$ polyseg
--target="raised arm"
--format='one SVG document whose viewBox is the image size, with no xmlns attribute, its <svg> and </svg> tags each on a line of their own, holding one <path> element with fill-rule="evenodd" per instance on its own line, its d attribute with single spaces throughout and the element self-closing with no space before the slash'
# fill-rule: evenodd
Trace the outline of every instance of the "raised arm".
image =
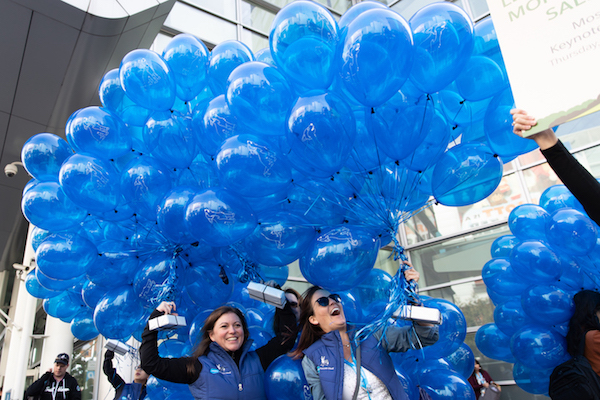
<svg viewBox="0 0 600 400">
<path fill-rule="evenodd" d="M 276 336 L 265 345 L 257 349 L 256 352 L 259 357 L 263 369 L 266 370 L 271 363 L 278 357 L 290 351 L 294 346 L 298 330 L 296 318 L 288 302 L 283 309 L 277 309 L 275 313 L 275 319 L 278 319 L 276 326 L 279 326 L 279 332 L 275 332 Z"/>
<path fill-rule="evenodd" d="M 106 376 L 113 387 L 117 389 L 125 385 L 124 380 L 117 374 L 116 370 L 113 366 L 112 361 L 115 353 L 111 350 L 106 350 L 103 365 L 103 371 Z"/>
<path fill-rule="evenodd" d="M 175 358 L 161 358 L 158 351 L 157 342 L 158 331 L 154 330 L 150 330 L 147 324 L 142 335 L 142 343 L 139 350 L 142 369 L 149 374 L 153 375 L 157 378 L 176 383 L 181 383 L 190 384 L 196 381 L 200 374 L 202 366 L 198 360 L 191 357 Z M 171 313 L 172 306 L 165 306 L 163 301 L 149 317 L 151 319 L 167 313 Z"/>
<path fill-rule="evenodd" d="M 527 137 L 536 141 L 550 166 L 565 185 L 583 206 L 588 216 L 598 224 L 600 224 L 600 208 L 598 201 L 600 198 L 600 184 L 591 174 L 588 170 L 579 163 L 556 136 L 552 128 Z M 511 111 L 513 118 L 513 132 L 520 136 L 532 127 L 538 122 L 534 118 L 526 114 L 523 110 L 516 109 Z"/>
</svg>

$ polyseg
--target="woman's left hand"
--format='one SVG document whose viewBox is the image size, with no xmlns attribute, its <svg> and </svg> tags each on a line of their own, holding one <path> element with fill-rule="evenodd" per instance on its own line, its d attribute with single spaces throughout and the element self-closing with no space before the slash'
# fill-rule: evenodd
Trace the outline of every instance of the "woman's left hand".
<svg viewBox="0 0 600 400">
<path fill-rule="evenodd" d="M 416 271 L 408 261 L 407 261 L 402 262 L 410 267 L 411 268 L 404 271 L 404 275 L 407 281 L 409 281 L 413 280 L 418 283 L 420 276 L 419 272 Z"/>
</svg>

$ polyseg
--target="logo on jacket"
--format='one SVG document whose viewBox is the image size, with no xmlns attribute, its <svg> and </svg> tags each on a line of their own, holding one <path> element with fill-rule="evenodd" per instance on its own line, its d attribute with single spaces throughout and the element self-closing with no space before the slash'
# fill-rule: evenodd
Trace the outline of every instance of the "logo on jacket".
<svg viewBox="0 0 600 400">
<path fill-rule="evenodd" d="M 320 372 L 325 370 L 329 371 L 333 371 L 335 369 L 333 366 L 329 366 L 329 361 L 325 356 L 321 356 L 320 360 L 320 364 L 317 368 L 317 371 Z"/>
<path fill-rule="evenodd" d="M 319 365 L 323 366 L 327 366 L 329 365 L 329 361 L 325 356 L 321 356 L 321 364 Z"/>
<path fill-rule="evenodd" d="M 216 368 L 211 368 L 210 371 L 211 374 L 218 374 L 216 373 L 225 374 L 231 374 L 231 371 L 227 370 L 226 367 L 225 367 L 220 364 L 216 364 Z"/>
</svg>

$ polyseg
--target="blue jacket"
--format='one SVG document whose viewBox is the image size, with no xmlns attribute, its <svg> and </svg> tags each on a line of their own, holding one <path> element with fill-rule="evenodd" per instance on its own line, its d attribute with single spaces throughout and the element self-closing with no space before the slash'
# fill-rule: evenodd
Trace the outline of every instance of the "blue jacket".
<svg viewBox="0 0 600 400">
<path fill-rule="evenodd" d="M 302 363 L 306 378 L 311 387 L 313 398 L 317 400 L 342 400 L 344 359 L 342 342 L 339 331 L 335 330 L 324 335 L 316 342 L 304 351 L 305 356 Z M 389 355 L 390 351 L 401 352 L 411 348 L 411 343 L 415 343 L 416 339 L 410 327 L 399 327 L 390 326 L 386 332 L 386 338 L 378 345 L 380 334 L 371 336 L 361 343 L 361 368 L 366 368 L 376 376 L 385 384 L 394 400 L 403 400 L 408 399 L 400 381 L 396 375 L 394 366 Z M 415 324 L 415 330 L 421 342 L 425 346 L 435 343 L 438 337 L 438 327 L 425 327 Z"/>
<path fill-rule="evenodd" d="M 117 393 L 114 400 L 143 400 L 146 395 L 146 390 L 145 385 L 138 383 L 132 382 L 134 383 L 126 384 L 121 387 L 121 393 L 117 388 Z"/>
<path fill-rule="evenodd" d="M 191 392 L 195 399 L 249 400 L 266 400 L 264 389 L 264 371 L 258 356 L 255 351 L 249 351 L 253 340 L 247 340 L 244 344 L 238 367 L 230 355 L 215 342 L 210 343 L 210 351 L 206 355 L 199 357 L 202 368 L 199 378 L 189 386 Z"/>
</svg>

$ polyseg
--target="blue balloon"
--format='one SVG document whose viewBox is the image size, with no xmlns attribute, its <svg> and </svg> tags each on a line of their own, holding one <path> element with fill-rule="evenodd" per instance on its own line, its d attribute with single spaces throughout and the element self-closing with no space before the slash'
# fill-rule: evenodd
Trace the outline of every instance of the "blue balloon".
<svg viewBox="0 0 600 400">
<path fill-rule="evenodd" d="M 210 56 L 208 70 L 208 81 L 210 89 L 215 96 L 227 93 L 227 81 L 230 74 L 239 66 L 247 62 L 254 61 L 254 56 L 248 46 L 240 41 L 229 40 L 220 43 L 212 49 Z"/>
<path fill-rule="evenodd" d="M 470 127 L 473 123 L 484 120 L 489 104 L 493 100 L 490 98 L 477 101 L 472 101 L 466 100 L 459 94 L 452 90 L 442 90 L 433 96 L 437 106 L 439 105 L 444 115 L 449 122 L 462 127 Z M 462 143 L 470 141 L 467 135 L 463 134 Z M 485 133 L 481 130 L 481 137 Z"/>
<path fill-rule="evenodd" d="M 269 266 L 284 266 L 290 264 L 301 256 L 312 241 L 316 233 L 314 229 L 305 218 L 291 212 L 272 210 L 274 211 L 267 211 L 258 215 L 258 225 L 254 232 L 244 239 L 244 247 L 251 259 L 261 264 Z"/>
<path fill-rule="evenodd" d="M 503 332 L 494 323 L 490 323 L 484 325 L 478 329 L 475 338 L 475 342 L 479 351 L 487 357 L 511 363 L 515 363 L 515 359 L 511 353 L 510 344 L 510 337 Z"/>
<path fill-rule="evenodd" d="M 246 202 L 225 189 L 220 188 L 204 189 L 197 193 L 188 204 L 185 217 L 187 226 L 191 235 L 199 240 L 203 240 L 211 246 L 227 246 L 239 241 L 249 235 L 256 227 L 256 217 Z"/>
<path fill-rule="evenodd" d="M 48 290 L 61 292 L 70 289 L 75 290 L 81 283 L 81 282 L 85 280 L 84 276 L 80 276 L 70 279 L 63 280 L 51 278 L 41 272 L 40 268 L 35 268 L 35 277 L 41 287 Z M 54 296 L 49 296 L 46 298 L 50 298 Z"/>
<path fill-rule="evenodd" d="M 511 300 L 515 300 L 513 296 L 508 296 L 501 294 L 498 293 L 494 291 L 489 288 L 486 288 L 486 291 L 490 299 L 495 306 L 498 306 L 507 302 Z"/>
<path fill-rule="evenodd" d="M 88 279 L 84 284 L 81 292 L 83 300 L 86 305 L 93 310 L 102 297 L 107 293 L 109 289 L 105 287 L 98 285 Z"/>
<path fill-rule="evenodd" d="M 527 240 L 515 247 L 511 254 L 510 263 L 515 272 L 522 277 L 523 280 L 536 284 L 545 283 L 552 283 L 563 273 L 562 262 L 559 256 L 550 248 L 541 242 L 533 240 Z"/>
<path fill-rule="evenodd" d="M 120 178 L 119 173 L 113 165 L 107 161 L 88 154 L 75 154 L 66 159 L 60 170 L 59 180 L 64 192 L 77 206 L 91 211 L 100 212 L 104 212 L 114 210 L 117 206 L 121 199 L 121 194 L 119 188 L 119 182 Z"/>
<path fill-rule="evenodd" d="M 340 29 L 340 33 L 345 36 L 347 33 L 347 26 L 351 23 L 360 15 L 369 10 L 376 9 L 388 9 L 385 5 L 375 1 L 365 0 L 355 4 L 345 12 L 339 20 L 338 25 Z"/>
<path fill-rule="evenodd" d="M 506 69 L 500 48 L 496 32 L 491 17 L 487 17 L 477 22 L 474 26 L 474 44 L 473 55 L 480 55 L 488 57 L 494 61 L 503 71 L 506 75 Z"/>
<path fill-rule="evenodd" d="M 519 298 L 514 298 L 497 306 L 494 310 L 494 321 L 497 327 L 505 334 L 510 337 L 525 325 L 529 319 L 522 306 Z"/>
<path fill-rule="evenodd" d="M 511 252 L 514 247 L 520 243 L 519 239 L 513 235 L 502 235 L 494 240 L 491 246 L 490 252 L 492 257 L 509 257 Z"/>
<path fill-rule="evenodd" d="M 336 50 L 339 41 L 338 28 L 336 21 L 329 11 L 323 6 L 315 2 L 303 1 L 296 1 L 287 5 L 277 13 L 272 23 L 269 38 L 271 54 L 277 65 L 292 84 L 309 89 L 326 89 L 331 85 L 336 68 Z"/>
<path fill-rule="evenodd" d="M 139 260 L 136 252 L 131 245 L 115 238 L 108 238 L 108 240 L 98 243 L 97 248 L 99 256 L 94 264 L 90 265 L 87 270 L 87 276 L 89 280 L 98 285 L 109 287 L 115 287 L 133 283 L 133 277 L 139 265 Z"/>
<path fill-rule="evenodd" d="M 537 148 L 537 144 L 532 140 L 522 138 L 513 133 L 512 118 L 510 111 L 514 106 L 514 101 L 511 90 L 512 89 L 508 88 L 495 96 L 489 104 L 484 121 L 485 135 L 491 149 L 497 154 L 502 157 L 512 157 L 527 153 Z"/>
<path fill-rule="evenodd" d="M 573 294 L 553 285 L 536 285 L 531 287 L 523 293 L 521 300 L 523 309 L 530 319 L 539 325 L 546 326 L 559 325 L 569 321 L 575 310 L 575 306 L 573 300 Z"/>
<path fill-rule="evenodd" d="M 156 219 L 159 204 L 164 195 L 171 189 L 172 179 L 169 169 L 162 163 L 156 159 L 150 156 L 140 156 L 129 163 L 121 173 L 120 187 L 122 194 L 132 208 L 140 215 L 150 220 Z"/>
<path fill-rule="evenodd" d="M 506 296 L 518 296 L 528 287 L 530 283 L 522 278 L 511 266 L 510 259 L 506 257 L 494 257 L 486 263 L 482 269 L 482 277 L 487 287 L 497 293 Z"/>
<path fill-rule="evenodd" d="M 379 240 L 375 238 L 372 232 L 364 228 L 353 226 L 339 226 L 323 230 L 309 246 L 304 256 L 300 257 L 300 270 L 304 277 L 311 283 L 325 288 L 331 291 L 344 291 L 353 288 L 368 276 L 375 263 L 380 245 Z"/>
<path fill-rule="evenodd" d="M 50 298 L 57 296 L 61 293 L 61 291 L 48 289 L 42 286 L 39 282 L 36 277 L 36 268 L 28 273 L 25 279 L 25 287 L 27 291 L 30 295 L 39 299 L 43 299 Z"/>
<path fill-rule="evenodd" d="M 206 262 L 200 267 L 192 268 L 187 271 L 185 290 L 194 304 L 206 308 L 216 308 L 226 303 L 229 299 L 233 291 L 234 286 L 233 282 L 225 283 L 222 278 L 219 267 L 213 262 Z"/>
<path fill-rule="evenodd" d="M 288 121 L 288 128 L 286 134 L 287 142 L 291 151 L 288 157 L 295 168 L 308 176 L 327 177 L 340 170 L 348 157 L 353 144 L 356 133 L 356 123 L 352 111 L 346 102 L 334 94 L 313 91 L 298 99 L 293 106 Z M 305 3 L 302 1 L 291 4 Z"/>
<path fill-rule="evenodd" d="M 574 209 L 564 208 L 553 213 L 546 223 L 546 236 L 551 245 L 555 249 L 572 256 L 583 256 L 590 253 L 596 247 L 596 243 L 598 232 L 593 221 L 582 213 Z"/>
<path fill-rule="evenodd" d="M 398 113 L 392 124 L 388 130 L 378 130 L 374 131 L 375 136 L 379 147 L 381 151 L 393 160 L 401 160 L 411 155 L 422 142 L 430 131 L 431 122 L 435 114 L 435 111 L 430 103 L 425 106 L 418 105 L 406 108 L 403 112 Z"/>
<path fill-rule="evenodd" d="M 436 2 L 423 7 L 410 18 L 409 23 L 412 30 L 415 49 L 415 59 L 411 74 L 411 82 L 424 93 L 433 93 L 442 89 L 452 82 L 465 67 L 470 59 L 474 47 L 473 23 L 465 11 L 455 4 L 444 2 Z"/>
<path fill-rule="evenodd" d="M 284 209 L 301 216 L 307 219 L 315 228 L 338 225 L 344 221 L 346 210 L 342 205 L 341 201 L 337 195 L 319 183 L 312 180 L 294 180 L 293 184 L 288 193 L 287 204 L 284 204 Z"/>
<path fill-rule="evenodd" d="M 516 362 L 513 367 L 513 377 L 518 386 L 529 393 L 535 394 L 546 395 L 547 397 L 550 379 L 553 368 L 547 369 L 541 369 L 535 366 L 533 367 L 528 367 L 519 362 Z"/>
<path fill-rule="evenodd" d="M 216 157 L 216 164 L 220 181 L 224 187 L 245 197 L 261 197 L 279 192 L 287 188 L 292 180 L 291 168 L 285 158 L 272 143 L 255 135 L 243 134 L 226 139 L 221 145 Z"/>
<path fill-rule="evenodd" d="M 381 8 L 374 8 L 358 15 L 354 19 L 347 27 L 343 44 L 341 46 L 341 76 L 347 90 L 354 98 L 362 104 L 369 107 L 379 106 L 391 98 L 402 86 L 408 77 L 413 63 L 413 42 L 412 33 L 408 24 L 404 18 L 393 10 Z"/>
<path fill-rule="evenodd" d="M 453 371 L 441 369 L 437 369 L 420 377 L 420 387 L 424 389 L 431 398 L 433 400 L 441 400 L 451 398 L 456 399 L 473 400 L 477 399 L 469 382 L 459 374 Z"/>
<path fill-rule="evenodd" d="M 350 292 L 356 300 L 361 306 L 365 320 L 372 320 L 383 311 L 389 300 L 390 293 L 392 286 L 392 278 L 390 274 L 378 268 L 373 268 L 366 277 L 366 278 L 356 285 Z"/>
<path fill-rule="evenodd" d="M 227 83 L 226 98 L 230 110 L 246 128 L 251 130 L 254 134 L 279 136 L 285 134 L 285 123 L 289 109 L 294 101 L 294 94 L 285 78 L 277 68 L 261 62 L 251 61 L 243 64 L 234 69 L 229 76 Z"/>
<path fill-rule="evenodd" d="M 385 133 L 377 133 L 377 131 L 384 130 L 389 130 L 388 126 L 383 118 L 382 113 L 373 113 L 365 108 L 358 111 L 354 111 L 354 115 L 356 120 L 356 134 L 353 147 L 345 166 L 354 172 L 364 172 L 372 170 L 390 161 L 385 154 L 378 148 L 376 138 L 380 136 L 385 136 Z"/>
<path fill-rule="evenodd" d="M 161 201 L 159 205 L 157 216 L 157 222 L 161 232 L 166 238 L 175 243 L 191 243 L 195 241 L 188 231 L 185 221 L 185 214 L 187 205 L 191 200 L 195 193 L 195 188 L 184 186 L 180 186 L 169 191 Z"/>
<path fill-rule="evenodd" d="M 439 327 L 439 338 L 437 342 L 431 346 L 428 346 L 423 349 L 424 355 L 431 358 L 439 358 L 448 356 L 457 350 L 462 344 L 466 336 L 466 331 L 467 325 L 466 320 L 461 310 L 454 304 L 444 299 L 434 298 L 428 298 L 423 303 L 424 306 L 438 309 L 441 313 L 442 319 L 442 323 Z"/>
<path fill-rule="evenodd" d="M 508 225 L 512 233 L 521 241 L 530 239 L 535 240 L 546 240 L 546 226 L 550 219 L 550 215 L 541 207 L 533 204 L 523 204 L 514 208 L 509 215 L 508 221 Z"/>
<path fill-rule="evenodd" d="M 190 345 L 195 346 L 201 341 L 202 335 L 202 328 L 207 317 L 212 313 L 213 309 L 206 309 L 200 312 L 199 312 L 197 316 L 191 321 L 190 325 L 189 336 L 188 340 Z"/>
<path fill-rule="evenodd" d="M 36 226 L 34 226 L 30 233 L 33 250 L 36 251 L 39 246 L 51 233 L 50 231 L 42 229 Z"/>
<path fill-rule="evenodd" d="M 295 360 L 287 355 L 282 355 L 271 363 L 265 372 L 265 394 L 268 400 L 306 400 L 312 398 L 310 388 L 306 380 L 303 369 L 301 364 L 301 360 Z"/>
<path fill-rule="evenodd" d="M 169 253 L 163 252 L 157 252 L 141 262 L 140 267 L 137 272 L 134 279 L 133 288 L 138 301 L 146 307 L 156 307 L 161 301 L 170 300 L 181 292 L 181 287 L 183 283 L 181 279 L 173 279 L 173 270 L 178 277 L 183 272 L 183 265 L 181 259 Z"/>
<path fill-rule="evenodd" d="M 436 163 L 442 153 L 446 150 L 451 135 L 450 127 L 447 123 L 446 119 L 435 109 L 429 124 L 429 129 L 425 132 L 425 138 L 417 147 L 414 152 L 404 159 L 404 165 L 411 170 L 420 172 L 426 170 Z"/>
<path fill-rule="evenodd" d="M 67 290 L 57 296 L 43 300 L 43 307 L 47 314 L 55 318 L 67 320 L 72 320 L 78 313 L 86 308 L 80 294 Z"/>
<path fill-rule="evenodd" d="M 437 163 L 433 172 L 432 183 L 433 194 L 438 202 L 447 206 L 462 206 L 475 203 L 482 200 L 493 192 L 501 181 L 503 170 L 502 161 L 492 153 L 485 144 L 458 144 L 445 152 Z"/>
<path fill-rule="evenodd" d="M 525 326 L 511 337 L 510 344 L 512 353 L 517 360 L 527 367 L 539 369 L 549 369 L 554 367 L 570 358 L 566 348 L 566 341 L 564 337 L 549 327 L 529 326 Z"/>
<path fill-rule="evenodd" d="M 249 326 L 248 329 L 250 333 L 250 337 L 253 342 L 251 348 L 253 351 L 267 344 L 274 336 L 266 329 L 261 326 Z"/>
<path fill-rule="evenodd" d="M 193 100 L 207 85 L 207 72 L 209 55 L 209 51 L 202 41 L 192 35 L 183 33 L 175 36 L 171 39 L 162 52 L 162 56 L 171 69 L 177 86 L 176 91 L 178 97 L 185 101 Z"/>
<path fill-rule="evenodd" d="M 188 354 L 185 353 L 187 349 L 187 343 L 178 339 L 167 339 L 162 342 L 158 347 L 159 355 L 164 358 L 175 358 L 184 357 Z"/>
<path fill-rule="evenodd" d="M 545 209 L 550 214 L 551 214 L 560 209 L 566 207 L 576 209 L 580 211 L 584 211 L 583 206 L 564 185 L 560 184 L 561 185 L 554 185 L 546 189 L 541 195 L 539 201 L 539 205 Z"/>
<path fill-rule="evenodd" d="M 261 62 L 265 63 L 272 66 L 276 67 L 275 61 L 274 61 L 269 48 L 267 47 L 255 52 L 255 60 Z"/>
<path fill-rule="evenodd" d="M 92 106 L 78 110 L 70 116 L 66 124 L 65 131 L 68 142 L 78 153 L 85 152 L 106 160 L 119 158 L 132 150 L 132 139 L 128 129 L 124 122 L 109 111 L 100 107 Z"/>
<path fill-rule="evenodd" d="M 21 207 L 23 214 L 30 223 L 45 230 L 54 231 L 66 230 L 77 226 L 87 217 L 87 212 L 83 209 L 79 207 L 67 197 L 58 182 L 33 182 L 32 184 L 25 187 L 21 203 Z"/>
<path fill-rule="evenodd" d="M 265 318 L 264 313 L 258 309 L 252 308 L 247 308 L 244 314 L 248 325 L 249 326 L 253 326 L 255 325 L 260 326 L 264 326 Z"/>
<path fill-rule="evenodd" d="M 151 155 L 164 164 L 169 167 L 176 168 L 186 168 L 190 165 L 197 155 L 199 150 L 197 143 L 197 137 L 192 128 L 191 122 L 191 118 L 174 113 L 168 112 L 157 112 L 153 113 L 146 123 L 143 130 L 143 139 L 147 149 Z"/>
<path fill-rule="evenodd" d="M 222 142 L 227 139 L 237 134 L 238 121 L 236 116 L 232 114 L 224 95 L 219 95 L 207 103 L 201 103 L 194 109 L 192 119 L 192 126 L 196 135 L 197 141 L 201 149 L 206 155 L 213 156 L 216 154 Z"/>
<path fill-rule="evenodd" d="M 119 70 L 119 78 L 123 89 L 129 98 L 139 105 L 154 111 L 164 111 L 169 109 L 173 106 L 176 96 L 176 85 L 173 73 L 168 65 L 162 57 L 153 51 L 144 49 L 137 49 L 130 52 L 122 59 Z"/>
<path fill-rule="evenodd" d="M 89 309 L 84 309 L 75 316 L 71 324 L 71 331 L 74 336 L 80 340 L 85 341 L 91 340 L 98 336 L 99 333 L 94 324 L 93 317 L 93 311 Z"/>
<path fill-rule="evenodd" d="M 137 327 L 141 318 L 145 315 L 144 309 L 137 299 L 132 286 L 127 285 L 113 289 L 103 296 L 96 306 L 94 313 L 94 323 L 100 334 L 109 339 L 127 339 Z"/>
<path fill-rule="evenodd" d="M 479 101 L 494 96 L 509 86 L 508 79 L 503 70 L 496 62 L 487 57 L 479 55 L 473 55 L 469 60 L 464 70 L 458 76 L 455 81 L 459 92 L 463 98 L 472 101 Z"/>
<path fill-rule="evenodd" d="M 21 158 L 24 167 L 31 176 L 40 181 L 58 181 L 58 175 L 61 165 L 67 158 L 73 154 L 73 151 L 68 143 L 63 139 L 56 135 L 49 133 L 40 133 L 28 139 L 23 146 L 21 150 Z"/>
<path fill-rule="evenodd" d="M 443 358 L 448 362 L 453 369 L 467 379 L 471 376 L 474 368 L 475 358 L 474 354 L 470 347 L 467 344 L 463 343 L 456 351 L 449 355 Z"/>
<path fill-rule="evenodd" d="M 121 82 L 119 76 L 119 69 L 113 69 L 105 74 L 99 86 L 99 96 L 103 106 L 130 126 L 140 127 L 144 125 L 152 111 L 137 104 L 129 98 L 121 86 Z"/>
<path fill-rule="evenodd" d="M 70 233 L 51 234 L 38 248 L 36 252 L 36 260 L 38 269 L 51 279 L 68 280 L 83 275 L 89 266 L 93 264 L 97 258 L 98 251 L 95 245 L 81 235 Z"/>
</svg>

